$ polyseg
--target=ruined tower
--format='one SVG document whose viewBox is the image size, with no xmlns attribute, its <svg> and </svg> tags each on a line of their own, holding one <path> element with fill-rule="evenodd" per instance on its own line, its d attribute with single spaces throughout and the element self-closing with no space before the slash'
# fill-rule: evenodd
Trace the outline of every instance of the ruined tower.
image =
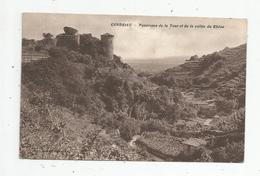
<svg viewBox="0 0 260 176">
<path fill-rule="evenodd" d="M 80 43 L 80 35 L 79 35 L 77 30 L 71 27 L 67 27 L 67 26 L 62 29 L 64 29 L 64 33 L 62 34 L 57 35 L 56 38 L 56 46 L 63 47 L 65 47 L 69 49 L 77 49 L 79 47 Z"/>
<path fill-rule="evenodd" d="M 103 54 L 111 60 L 113 59 L 113 40 L 114 36 L 108 33 L 101 35 L 101 40 L 103 52 Z"/>
</svg>

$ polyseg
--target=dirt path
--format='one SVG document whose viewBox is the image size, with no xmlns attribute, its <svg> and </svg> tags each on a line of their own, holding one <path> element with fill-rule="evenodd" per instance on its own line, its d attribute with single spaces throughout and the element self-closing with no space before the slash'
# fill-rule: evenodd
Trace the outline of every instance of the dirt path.
<svg viewBox="0 0 260 176">
<path fill-rule="evenodd" d="M 132 146 L 130 147 L 136 148 L 136 146 L 135 141 L 141 137 L 140 135 L 137 135 L 133 136 L 131 141 L 129 142 L 129 146 Z"/>
</svg>

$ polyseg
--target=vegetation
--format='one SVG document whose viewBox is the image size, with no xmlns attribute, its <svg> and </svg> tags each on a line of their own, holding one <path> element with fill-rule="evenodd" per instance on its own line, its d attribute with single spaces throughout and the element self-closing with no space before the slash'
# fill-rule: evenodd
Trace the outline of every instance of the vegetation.
<svg viewBox="0 0 260 176">
<path fill-rule="evenodd" d="M 229 143 L 225 146 L 218 148 L 217 147 L 214 151 L 213 149 L 212 158 L 213 158 L 215 162 L 240 162 L 244 160 L 244 144 L 241 140 L 241 142 L 237 142 Z"/>
<path fill-rule="evenodd" d="M 81 45 L 75 48 L 53 47 L 48 48 L 49 58 L 23 64 L 22 71 L 21 143 L 21 156 L 27 158 L 55 158 L 57 154 L 59 159 L 100 159 L 137 160 L 144 159 L 145 154 L 140 157 L 139 153 L 145 153 L 130 150 L 128 143 L 136 135 L 140 135 L 145 138 L 149 134 L 155 134 L 159 136 L 156 140 L 147 142 L 152 145 L 160 146 L 162 141 L 169 148 L 170 144 L 178 144 L 179 149 L 183 150 L 181 141 L 191 137 L 207 138 L 212 136 L 207 131 L 214 130 L 221 130 L 225 132 L 236 131 L 243 132 L 244 128 L 244 89 L 245 85 L 243 65 L 239 64 L 239 70 L 228 65 L 228 58 L 218 53 L 201 57 L 195 56 L 190 59 L 194 61 L 199 60 L 197 68 L 191 69 L 188 64 L 177 67 L 155 75 L 149 75 L 142 73 L 138 74 L 127 64 L 123 63 L 119 57 L 114 54 L 114 59 L 110 60 L 103 55 L 100 40 L 84 33 L 81 37 Z M 196 157 L 192 160 L 203 161 L 213 161 L 238 162 L 243 160 L 243 139 L 227 141 L 216 142 L 204 149 L 196 150 Z M 216 115 L 220 117 L 215 119 L 214 126 L 203 125 L 205 119 L 213 119 Z M 192 99 L 188 101 L 184 94 L 188 92 L 194 92 Z M 52 40 L 51 34 L 45 32 L 43 41 Z M 74 35 L 78 32 L 67 27 L 64 32 Z M 46 151 L 52 151 L 53 156 L 49 157 Z M 191 160 L 191 154 L 185 158 Z M 212 106 L 206 103 L 209 99 Z M 230 85 L 226 85 L 227 81 L 231 81 Z M 112 135 L 114 130 L 117 135 Z M 167 143 L 168 138 L 172 141 Z M 192 71 L 187 74 L 187 70 Z M 202 102 L 203 106 L 197 102 Z"/>
<path fill-rule="evenodd" d="M 231 113 L 233 109 L 237 109 L 238 103 L 233 99 L 234 100 L 230 100 L 223 98 L 218 98 L 216 101 L 216 103 L 217 111 L 221 113 L 222 112 L 227 114 Z"/>
</svg>

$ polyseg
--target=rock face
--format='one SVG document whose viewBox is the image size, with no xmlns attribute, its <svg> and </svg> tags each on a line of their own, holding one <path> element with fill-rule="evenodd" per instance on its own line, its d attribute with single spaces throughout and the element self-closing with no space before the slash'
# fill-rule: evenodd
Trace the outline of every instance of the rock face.
<svg viewBox="0 0 260 176">
<path fill-rule="evenodd" d="M 77 33 L 78 31 L 75 29 L 71 27 L 65 27 L 63 28 L 65 33 L 57 35 L 56 38 L 56 46 L 63 47 L 70 49 L 74 49 L 74 50 L 78 49 L 79 45 L 80 37 Z"/>
<path fill-rule="evenodd" d="M 75 34 L 79 31 L 71 27 L 67 27 L 67 26 L 63 28 L 66 35 L 77 35 Z"/>
</svg>

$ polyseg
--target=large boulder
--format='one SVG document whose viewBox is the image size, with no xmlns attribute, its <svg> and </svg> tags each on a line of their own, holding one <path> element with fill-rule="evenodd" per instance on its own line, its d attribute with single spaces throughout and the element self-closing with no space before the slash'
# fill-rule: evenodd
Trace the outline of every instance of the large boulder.
<svg viewBox="0 0 260 176">
<path fill-rule="evenodd" d="M 75 28 L 65 26 L 64 28 L 63 28 L 66 35 L 74 35 L 79 31 L 75 29 L 73 29 Z"/>
</svg>

